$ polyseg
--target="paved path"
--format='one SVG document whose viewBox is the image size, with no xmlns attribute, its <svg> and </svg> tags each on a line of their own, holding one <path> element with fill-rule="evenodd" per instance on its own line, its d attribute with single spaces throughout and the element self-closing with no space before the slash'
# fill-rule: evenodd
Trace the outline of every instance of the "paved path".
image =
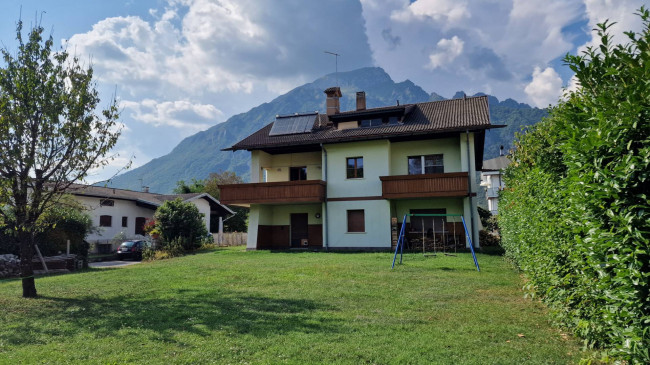
<svg viewBox="0 0 650 365">
<path fill-rule="evenodd" d="M 89 266 L 93 268 L 107 268 L 120 267 L 132 265 L 142 263 L 139 261 L 104 261 L 100 262 L 95 262 L 89 263 Z"/>
</svg>

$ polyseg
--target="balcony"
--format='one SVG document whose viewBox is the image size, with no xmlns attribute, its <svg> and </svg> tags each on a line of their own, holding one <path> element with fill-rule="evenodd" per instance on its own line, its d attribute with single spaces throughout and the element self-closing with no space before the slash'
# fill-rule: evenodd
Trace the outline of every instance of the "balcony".
<svg viewBox="0 0 650 365">
<path fill-rule="evenodd" d="M 226 204 L 242 205 L 255 204 L 289 203 L 308 202 L 324 202 L 326 194 L 326 182 L 319 180 L 304 180 L 302 181 L 290 181 L 263 183 L 233 184 L 220 186 L 220 202 Z"/>
<path fill-rule="evenodd" d="M 423 174 L 417 175 L 383 176 L 379 178 L 382 182 L 382 198 L 387 199 L 414 198 L 431 197 L 463 197 L 468 195 L 468 172 L 459 172 L 457 173 Z"/>
</svg>

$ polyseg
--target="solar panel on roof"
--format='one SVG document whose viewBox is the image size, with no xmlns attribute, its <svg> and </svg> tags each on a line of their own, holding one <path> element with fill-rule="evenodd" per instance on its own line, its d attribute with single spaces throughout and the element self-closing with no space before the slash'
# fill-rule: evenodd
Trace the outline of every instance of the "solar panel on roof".
<svg viewBox="0 0 650 365">
<path fill-rule="evenodd" d="M 277 116 L 269 134 L 270 136 L 281 135 L 305 133 L 311 130 L 317 116 L 317 113 L 309 113 L 311 114 L 306 114 L 287 116 Z"/>
</svg>

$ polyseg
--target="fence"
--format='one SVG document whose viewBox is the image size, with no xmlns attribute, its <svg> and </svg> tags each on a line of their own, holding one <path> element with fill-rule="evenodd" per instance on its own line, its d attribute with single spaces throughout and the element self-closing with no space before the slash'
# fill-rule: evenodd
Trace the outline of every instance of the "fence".
<svg viewBox="0 0 650 365">
<path fill-rule="evenodd" d="M 219 240 L 219 233 L 213 233 L 214 241 L 217 246 L 232 246 L 247 245 L 247 232 L 228 232 L 222 234 L 221 240 Z"/>
</svg>

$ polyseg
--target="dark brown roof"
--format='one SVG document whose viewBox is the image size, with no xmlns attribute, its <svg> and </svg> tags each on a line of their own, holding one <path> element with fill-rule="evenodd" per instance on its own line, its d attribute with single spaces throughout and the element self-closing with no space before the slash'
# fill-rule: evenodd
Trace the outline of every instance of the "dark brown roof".
<svg viewBox="0 0 650 365">
<path fill-rule="evenodd" d="M 320 114 L 316 120 L 312 132 L 296 134 L 268 136 L 273 123 L 266 126 L 225 150 L 248 150 L 294 146 L 317 145 L 321 143 L 334 143 L 364 140 L 380 139 L 414 135 L 428 135 L 470 130 L 483 130 L 495 127 L 490 124 L 488 101 L 487 96 L 479 96 L 460 99 L 455 99 L 370 109 L 362 111 L 353 111 L 341 113 L 331 117 L 334 124 L 339 120 L 356 117 L 360 119 L 365 115 L 377 114 L 378 110 L 388 113 L 401 109 L 404 113 L 403 122 L 398 124 L 373 127 L 364 127 L 348 129 L 335 129 L 331 122 L 326 124 L 327 116 Z"/>
</svg>

